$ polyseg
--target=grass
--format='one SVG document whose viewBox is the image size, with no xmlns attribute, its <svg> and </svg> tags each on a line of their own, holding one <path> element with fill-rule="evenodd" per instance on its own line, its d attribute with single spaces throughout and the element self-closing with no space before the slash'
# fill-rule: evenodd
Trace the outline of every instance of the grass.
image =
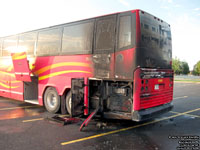
<svg viewBox="0 0 200 150">
<path fill-rule="evenodd" d="M 188 79 L 174 79 L 174 81 L 183 82 L 189 82 L 196 83 L 200 83 L 200 80 L 196 80 Z"/>
</svg>

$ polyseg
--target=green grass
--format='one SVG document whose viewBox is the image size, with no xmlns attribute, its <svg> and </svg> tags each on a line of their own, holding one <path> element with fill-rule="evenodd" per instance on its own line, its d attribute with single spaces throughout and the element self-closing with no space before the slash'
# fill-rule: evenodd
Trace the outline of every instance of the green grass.
<svg viewBox="0 0 200 150">
<path fill-rule="evenodd" d="M 200 80 L 196 80 L 184 79 L 174 79 L 174 81 L 183 82 L 189 82 L 196 83 L 200 83 Z"/>
</svg>

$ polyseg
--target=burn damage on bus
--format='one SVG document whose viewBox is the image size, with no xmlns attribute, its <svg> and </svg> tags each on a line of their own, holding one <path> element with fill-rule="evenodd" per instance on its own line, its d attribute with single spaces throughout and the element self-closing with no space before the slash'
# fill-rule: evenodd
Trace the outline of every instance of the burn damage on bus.
<svg viewBox="0 0 200 150">
<path fill-rule="evenodd" d="M 80 107 L 84 105 L 83 104 L 84 100 L 82 95 L 84 86 L 88 86 L 89 85 L 89 95 L 88 99 L 89 103 L 88 108 L 89 106 L 89 113 L 91 113 L 97 109 L 98 109 L 98 114 L 106 118 L 125 119 L 131 119 L 131 114 L 133 102 L 132 99 L 133 92 L 132 90 L 133 86 L 133 82 L 117 81 L 100 80 L 94 79 L 89 79 L 88 84 L 88 85 L 84 85 L 83 78 L 81 82 L 80 80 L 82 79 L 73 79 L 72 86 L 72 96 L 73 100 L 72 111 L 76 112 L 76 114 L 72 114 L 72 115 L 76 116 L 77 113 L 81 114 L 82 113 L 79 113 L 84 111 L 85 107 Z"/>
<path fill-rule="evenodd" d="M 4 66 L 0 67 L 1 73 L 1 81 L 5 81 L 0 88 L 0 96 L 3 96 L 33 103 L 37 103 L 46 107 L 49 112 L 53 113 L 57 113 L 61 107 L 61 112 L 68 112 L 72 117 L 84 115 L 89 117 L 84 122 L 81 127 L 86 126 L 91 118 L 97 114 L 105 118 L 118 119 L 127 119 L 135 121 L 142 121 L 153 117 L 168 111 L 172 108 L 173 90 L 172 50 L 170 25 L 160 19 L 141 10 L 131 10 L 133 11 L 122 12 L 69 23 L 18 34 L 17 35 L 0 38 L 2 60 L 0 60 Z M 27 46 L 27 51 L 13 53 L 11 60 L 9 48 L 14 47 L 19 48 Z"/>
<path fill-rule="evenodd" d="M 94 65 L 94 76 L 98 78 L 110 78 L 112 76 L 111 61 L 111 54 L 94 54 L 92 57 L 92 61 Z"/>
</svg>

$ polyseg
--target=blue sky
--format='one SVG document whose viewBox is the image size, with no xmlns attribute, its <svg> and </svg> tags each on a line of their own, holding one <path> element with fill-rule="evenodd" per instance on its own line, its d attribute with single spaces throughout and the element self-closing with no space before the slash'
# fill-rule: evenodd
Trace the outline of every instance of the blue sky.
<svg viewBox="0 0 200 150">
<path fill-rule="evenodd" d="M 68 22 L 95 16 L 102 15 L 115 12 L 136 9 L 141 9 L 162 19 L 169 23 L 171 25 L 172 35 L 173 57 L 177 57 L 183 60 L 188 62 L 191 70 L 193 69 L 193 65 L 200 59 L 200 50 L 199 46 L 200 40 L 200 0 L 16 0 L 0 0 L 1 9 L 0 10 L 0 16 L 1 20 L 0 29 L 0 37 L 13 34 L 40 28 Z"/>
</svg>

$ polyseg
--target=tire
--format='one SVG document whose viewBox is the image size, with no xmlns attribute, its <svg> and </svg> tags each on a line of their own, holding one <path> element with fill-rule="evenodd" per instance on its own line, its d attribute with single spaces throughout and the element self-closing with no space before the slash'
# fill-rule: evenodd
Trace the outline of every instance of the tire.
<svg viewBox="0 0 200 150">
<path fill-rule="evenodd" d="M 44 97 L 44 103 L 47 110 L 52 113 L 57 113 L 59 111 L 61 103 L 60 101 L 60 97 L 57 92 L 57 90 L 53 87 L 48 87 L 45 92 Z"/>
<path fill-rule="evenodd" d="M 72 101 L 72 96 L 71 91 L 68 91 L 67 95 L 66 96 L 66 106 L 67 110 L 70 115 L 72 114 L 71 109 L 71 101 L 72 103 L 71 99 Z"/>
</svg>

